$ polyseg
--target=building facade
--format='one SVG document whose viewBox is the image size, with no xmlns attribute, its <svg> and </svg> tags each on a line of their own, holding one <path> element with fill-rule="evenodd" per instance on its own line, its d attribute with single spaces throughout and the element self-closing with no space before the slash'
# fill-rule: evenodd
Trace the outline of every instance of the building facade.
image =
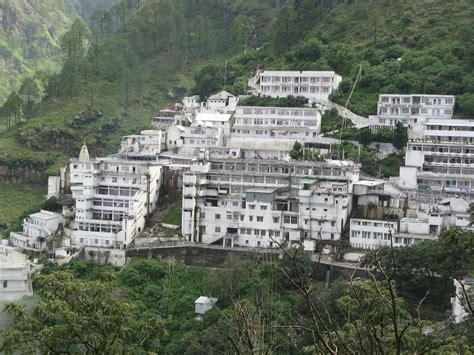
<svg viewBox="0 0 474 355">
<path fill-rule="evenodd" d="M 9 302 L 17 300 L 25 296 L 33 294 L 33 291 L 31 277 L 31 266 L 27 256 L 14 250 L 10 247 L 0 245 L 0 302 Z"/>
<path fill-rule="evenodd" d="M 83 245 L 105 247 L 126 247 L 138 234 L 142 232 L 145 225 L 145 217 L 155 209 L 161 183 L 161 166 L 141 161 L 136 161 L 114 158 L 90 158 L 85 144 L 78 159 L 72 159 L 70 163 L 70 175 L 72 196 L 75 202 L 75 217 L 72 224 L 73 230 L 71 237 L 71 244 L 79 246 Z"/>
<path fill-rule="evenodd" d="M 408 141 L 405 160 L 405 166 L 400 168 L 400 185 L 407 188 L 416 188 L 420 186 L 426 186 L 432 191 L 461 194 L 471 198 L 474 190 L 474 120 L 446 119 L 429 119 L 422 124 L 419 136 Z"/>
<path fill-rule="evenodd" d="M 248 85 L 252 94 L 277 98 L 292 96 L 301 96 L 306 98 L 311 102 L 316 102 L 327 101 L 329 97 L 338 87 L 343 78 L 332 71 L 257 71 L 256 75 L 250 79 Z"/>
<path fill-rule="evenodd" d="M 9 239 L 11 245 L 22 249 L 33 250 L 44 250 L 46 246 L 45 241 L 61 228 L 64 226 L 64 219 L 61 214 L 45 210 L 41 210 L 40 212 L 32 214 L 25 218 L 22 225 L 23 229 L 22 232 L 12 232 Z"/>
<path fill-rule="evenodd" d="M 261 161 L 241 159 L 227 160 L 212 160 L 199 165 L 192 166 L 190 171 L 183 176 L 183 200 L 182 233 L 188 240 L 210 244 L 236 245 L 254 247 L 276 247 L 278 243 L 300 243 L 306 240 L 314 243 L 306 243 L 310 248 L 318 241 L 330 241 L 339 239 L 351 208 L 351 195 L 353 182 L 358 180 L 359 168 L 355 163 L 342 161 L 304 162 Z"/>
<path fill-rule="evenodd" d="M 276 140 L 285 142 L 290 146 L 297 140 L 300 142 L 309 142 L 316 141 L 321 125 L 321 116 L 318 109 L 306 108 L 263 107 L 243 106 L 238 106 L 235 113 L 234 122 L 231 135 L 231 144 L 234 145 L 250 143 L 257 141 L 262 144 L 266 141 L 272 143 Z"/>
<path fill-rule="evenodd" d="M 390 129 L 394 128 L 397 122 L 401 122 L 406 127 L 411 127 L 424 122 L 429 118 L 441 118 L 448 119 L 452 118 L 455 104 L 455 97 L 451 95 L 411 95 L 389 94 L 384 94 L 379 96 L 377 111 L 377 115 L 373 116 L 369 116 L 369 127 L 371 131 L 376 132 L 382 127 L 386 127 Z"/>
<path fill-rule="evenodd" d="M 121 148 L 119 151 L 119 155 L 129 159 L 156 160 L 158 154 L 167 149 L 166 148 L 166 132 L 161 130 L 144 130 L 138 135 L 131 135 L 122 137 Z"/>
</svg>

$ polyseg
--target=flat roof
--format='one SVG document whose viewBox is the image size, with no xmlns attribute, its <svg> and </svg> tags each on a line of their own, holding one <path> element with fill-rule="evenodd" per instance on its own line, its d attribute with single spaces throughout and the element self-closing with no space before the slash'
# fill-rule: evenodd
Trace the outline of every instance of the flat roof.
<svg viewBox="0 0 474 355">
<path fill-rule="evenodd" d="M 442 97 L 455 98 L 455 95 L 448 95 L 438 94 L 440 95 L 434 94 L 380 94 L 379 97 L 385 96 L 392 97 L 412 97 L 416 96 L 421 97 L 437 97 L 435 98 Z"/>
<path fill-rule="evenodd" d="M 260 74 L 269 75 L 317 75 L 338 75 L 333 71 L 285 71 L 269 70 L 265 70 L 260 73 Z"/>
<path fill-rule="evenodd" d="M 369 186 L 369 187 L 381 185 L 385 184 L 385 181 L 373 181 L 365 180 L 361 180 L 353 183 L 355 184 L 353 185 Z"/>
<path fill-rule="evenodd" d="M 428 118 L 426 122 L 425 121 L 425 125 L 431 124 L 435 125 L 452 126 L 470 126 L 474 125 L 474 119 L 457 119 L 437 118 Z"/>
<path fill-rule="evenodd" d="M 38 219 L 47 220 L 56 218 L 61 216 L 61 214 L 54 212 L 45 210 L 41 210 L 41 211 L 30 215 L 30 217 Z"/>
<path fill-rule="evenodd" d="M 232 115 L 230 114 L 213 113 L 209 113 L 205 112 L 206 113 L 200 112 L 202 113 L 198 113 L 196 117 L 196 121 L 215 121 L 219 122 L 224 121 L 229 121 Z"/>
</svg>

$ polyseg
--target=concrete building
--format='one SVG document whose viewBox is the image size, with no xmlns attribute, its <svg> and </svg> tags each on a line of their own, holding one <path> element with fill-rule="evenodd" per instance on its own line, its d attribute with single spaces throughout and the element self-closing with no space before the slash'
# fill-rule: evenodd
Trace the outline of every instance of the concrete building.
<svg viewBox="0 0 474 355">
<path fill-rule="evenodd" d="M 304 142 L 313 142 L 317 140 L 317 136 L 320 131 L 321 123 L 321 116 L 318 109 L 306 108 L 263 107 L 242 106 L 238 106 L 235 113 L 234 122 L 231 135 L 231 145 L 245 147 L 245 145 L 253 142 L 261 145 L 268 144 L 273 144 L 277 141 L 286 143 L 287 148 L 291 148 L 295 141 Z"/>
<path fill-rule="evenodd" d="M 352 162 L 340 161 L 309 162 L 233 159 L 212 159 L 208 162 L 192 166 L 189 172 L 183 176 L 183 200 L 182 233 L 188 240 L 210 244 L 216 243 L 231 246 L 235 245 L 254 247 L 276 247 L 277 243 L 301 243 L 306 240 L 305 246 L 310 250 L 314 250 L 317 241 L 325 242 L 339 239 L 351 208 L 351 198 L 352 186 L 359 176 L 359 166 Z"/>
<path fill-rule="evenodd" d="M 423 186 L 432 191 L 458 194 L 472 198 L 474 187 L 474 120 L 446 119 L 439 119 L 429 118 L 422 125 L 419 135 L 409 140 L 406 151 L 405 166 L 400 168 L 400 174 L 399 185 L 404 188 L 413 189 Z"/>
<path fill-rule="evenodd" d="M 179 103 L 175 103 L 173 104 L 169 104 L 160 109 L 160 114 L 152 119 L 151 123 L 151 127 L 154 129 L 162 130 L 176 123 L 176 116 L 184 114 L 183 105 Z"/>
<path fill-rule="evenodd" d="M 418 211 L 411 211 L 411 214 L 415 213 L 416 217 L 405 217 L 397 218 L 403 213 L 401 208 L 386 209 L 386 214 L 387 218 L 383 219 L 352 218 L 350 224 L 350 243 L 353 247 L 365 249 L 375 249 L 381 246 L 386 246 L 391 244 L 390 235 L 393 239 L 392 242 L 394 247 L 414 245 L 426 240 L 435 240 L 441 232 L 453 226 L 469 229 L 469 203 L 463 199 L 455 198 L 449 198 L 440 201 L 437 205 L 431 207 L 418 204 Z M 354 186 L 355 191 L 358 186 Z"/>
<path fill-rule="evenodd" d="M 455 102 L 455 97 L 451 95 L 423 95 L 417 94 L 411 95 L 389 94 L 384 94 L 379 96 L 377 116 L 369 116 L 369 127 L 373 132 L 377 132 L 382 127 L 386 127 L 393 129 L 397 122 L 401 122 L 405 127 L 412 127 L 417 124 L 423 123 L 429 118 L 441 118 L 448 119 L 452 118 Z"/>
<path fill-rule="evenodd" d="M 224 114 L 216 112 L 199 112 L 196 117 L 195 122 L 193 122 L 192 126 L 197 127 L 213 127 L 217 129 L 221 129 L 224 139 L 224 144 L 226 144 L 230 136 L 231 131 L 233 124 L 233 118 L 231 114 Z"/>
<path fill-rule="evenodd" d="M 235 111 L 238 101 L 238 97 L 231 94 L 224 90 L 212 95 L 208 98 L 206 102 L 201 102 L 201 112 L 212 112 L 229 113 Z"/>
<path fill-rule="evenodd" d="M 396 221 L 371 220 L 367 219 L 351 218 L 350 221 L 350 245 L 355 248 L 368 249 L 375 249 L 382 246 L 390 245 L 391 241 L 390 240 L 394 233 L 399 229 Z"/>
<path fill-rule="evenodd" d="M 250 91 L 253 95 L 266 96 L 277 98 L 281 97 L 296 96 L 302 96 L 306 98 L 311 102 L 316 102 L 327 101 L 329 97 L 338 87 L 343 78 L 332 71 L 257 71 L 256 75 L 250 79 L 248 84 Z"/>
<path fill-rule="evenodd" d="M 162 167 L 157 165 L 141 161 L 134 161 L 109 157 L 91 159 L 85 144 L 81 150 L 79 159 L 72 159 L 70 163 L 71 186 L 72 196 L 75 201 L 75 218 L 71 226 L 74 229 L 71 236 L 71 244 L 78 245 L 109 247 L 125 247 L 133 240 L 135 236 L 142 232 L 145 224 L 145 217 L 155 209 L 161 183 L 161 177 Z"/>
<path fill-rule="evenodd" d="M 127 159 L 140 160 L 156 160 L 158 154 L 167 149 L 166 148 L 166 132 L 161 130 L 144 130 L 138 135 L 123 136 L 121 143 L 121 148 L 119 151 L 119 155 Z"/>
<path fill-rule="evenodd" d="M 27 256 L 14 250 L 10 247 L 0 245 L 0 302 L 9 302 L 17 300 L 27 295 L 32 295 L 33 291 L 31 279 L 31 266 Z"/>
<path fill-rule="evenodd" d="M 10 244 L 13 246 L 28 250 L 38 250 L 36 251 L 44 250 L 46 246 L 45 241 L 61 228 L 64 226 L 64 219 L 61 214 L 45 210 L 41 210 L 40 212 L 32 214 L 25 218 L 22 225 L 23 229 L 22 232 L 12 232 L 10 235 Z"/>
</svg>

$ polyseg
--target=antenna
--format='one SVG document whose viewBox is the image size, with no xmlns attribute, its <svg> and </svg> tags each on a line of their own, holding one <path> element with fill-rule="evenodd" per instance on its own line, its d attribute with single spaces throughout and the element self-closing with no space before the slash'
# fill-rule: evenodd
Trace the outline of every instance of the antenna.
<svg viewBox="0 0 474 355">
<path fill-rule="evenodd" d="M 224 91 L 226 90 L 226 86 L 227 72 L 227 61 L 225 61 L 224 70 Z"/>
</svg>

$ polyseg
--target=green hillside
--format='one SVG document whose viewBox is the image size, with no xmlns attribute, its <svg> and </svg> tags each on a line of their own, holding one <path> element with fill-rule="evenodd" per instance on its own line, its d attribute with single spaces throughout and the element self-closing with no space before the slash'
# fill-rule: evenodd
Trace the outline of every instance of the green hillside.
<svg viewBox="0 0 474 355">
<path fill-rule="evenodd" d="M 75 22 L 63 42 L 63 66 L 60 74 L 40 77 L 19 94 L 21 106 L 13 104 L 2 111 L 3 126 L 9 122 L 12 127 L 0 135 L 0 180 L 11 181 L 41 180 L 47 173 L 52 173 L 72 155 L 77 153 L 83 141 L 88 142 L 93 154 L 114 153 L 120 136 L 145 128 L 162 103 L 175 101 L 187 93 L 196 93 L 204 97 L 221 88 L 224 81 L 224 62 L 227 61 L 226 89 L 236 94 L 245 92 L 248 78 L 258 67 L 269 69 L 332 69 L 344 76 L 340 89 L 331 99 L 343 103 L 358 70 L 362 66 L 362 78 L 357 87 L 350 106 L 352 110 L 365 115 L 374 114 L 378 93 L 444 93 L 457 95 L 457 114 L 469 116 L 474 114 L 474 17 L 470 0 L 458 0 L 448 3 L 440 0 L 398 1 L 324 1 L 302 0 L 283 6 L 284 1 L 262 0 L 223 0 L 133 1 L 123 0 L 108 11 L 99 11 L 92 14 L 89 31 L 82 22 Z M 34 92 L 31 97 L 24 92 Z"/>
<path fill-rule="evenodd" d="M 59 68 L 60 64 L 60 58 L 61 38 L 71 25 L 75 18 L 81 17 L 88 18 L 95 9 L 104 7 L 106 8 L 113 4 L 116 0 L 0 0 L 0 71 L 2 75 L 0 79 L 0 103 L 4 102 L 12 89 L 19 89 L 22 81 L 27 76 L 32 76 L 38 71 L 50 73 Z"/>
</svg>

